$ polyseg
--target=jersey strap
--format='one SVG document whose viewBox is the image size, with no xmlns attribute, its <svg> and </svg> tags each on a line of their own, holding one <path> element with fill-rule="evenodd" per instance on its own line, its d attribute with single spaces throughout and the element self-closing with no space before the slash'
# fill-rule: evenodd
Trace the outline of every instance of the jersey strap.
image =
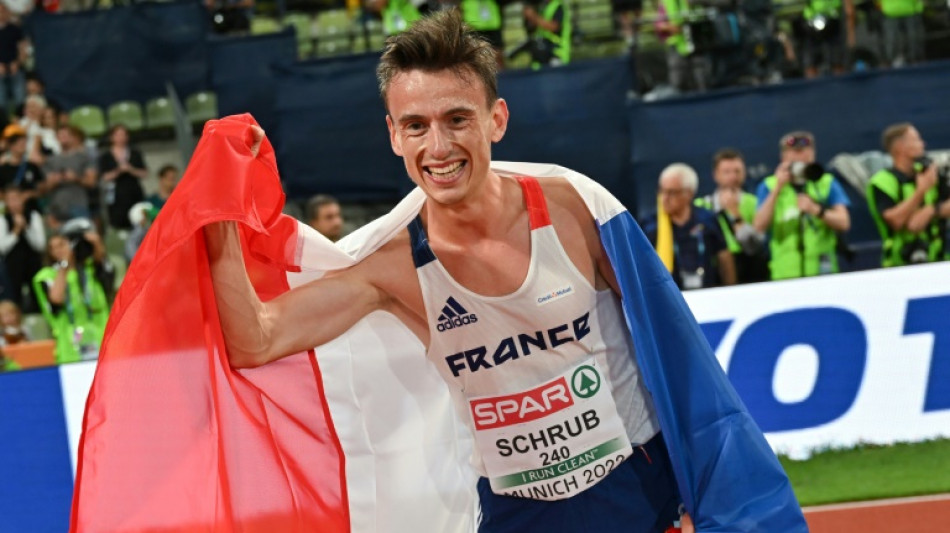
<svg viewBox="0 0 950 533">
<path fill-rule="evenodd" d="M 518 176 L 517 179 L 522 188 L 525 199 L 526 207 L 529 214 L 530 228 L 532 230 L 538 229 L 552 224 L 551 222 L 545 199 L 541 188 L 536 178 L 525 176 Z"/>
</svg>

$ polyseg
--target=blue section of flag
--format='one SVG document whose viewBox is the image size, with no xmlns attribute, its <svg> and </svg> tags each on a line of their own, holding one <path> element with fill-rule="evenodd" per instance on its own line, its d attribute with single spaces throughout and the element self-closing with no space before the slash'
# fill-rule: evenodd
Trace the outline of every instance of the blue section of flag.
<svg viewBox="0 0 950 533">
<path fill-rule="evenodd" d="M 53 368 L 27 370 L 0 375 L 0 403 L 3 413 L 0 417 L 0 522 L 0 533 L 29 532 L 52 532 L 61 533 L 68 530 L 73 483 L 68 439 L 59 369 Z"/>
<path fill-rule="evenodd" d="M 601 224 L 601 238 L 622 290 L 625 316 L 635 345 L 637 361 L 646 387 L 651 392 L 682 496 L 698 530 L 704 532 L 750 532 L 773 533 L 808 532 L 807 526 L 786 475 L 764 437 L 728 380 L 696 321 L 668 272 L 629 212 L 624 211 Z"/>
</svg>

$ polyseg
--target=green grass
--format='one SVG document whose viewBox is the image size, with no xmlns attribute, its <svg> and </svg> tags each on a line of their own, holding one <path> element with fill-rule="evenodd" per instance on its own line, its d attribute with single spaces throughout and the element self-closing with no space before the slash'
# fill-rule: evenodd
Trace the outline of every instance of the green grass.
<svg viewBox="0 0 950 533">
<path fill-rule="evenodd" d="M 915 443 L 901 443 L 887 446 L 871 445 L 860 445 L 854 448 L 819 450 L 806 461 L 795 461 L 783 456 L 779 458 L 789 477 L 801 506 L 841 502 L 846 502 L 950 492 L 950 439 L 939 439 Z"/>
</svg>

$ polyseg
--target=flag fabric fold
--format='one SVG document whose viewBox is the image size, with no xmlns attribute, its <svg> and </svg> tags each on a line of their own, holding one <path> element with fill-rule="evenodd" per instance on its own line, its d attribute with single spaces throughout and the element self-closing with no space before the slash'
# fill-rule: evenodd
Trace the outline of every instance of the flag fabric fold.
<svg viewBox="0 0 950 533">
<path fill-rule="evenodd" d="M 149 231 L 118 294 L 86 409 L 72 515 L 72 531 L 391 531 L 472 532 L 476 518 L 475 474 L 468 465 L 472 442 L 466 424 L 457 418 L 445 385 L 424 356 L 423 346 L 396 318 L 383 312 L 373 313 L 331 343 L 253 370 L 230 369 L 220 331 L 201 227 L 217 220 L 237 220 L 240 224 L 249 276 L 262 300 L 361 260 L 407 227 L 426 199 L 420 190 L 413 191 L 389 213 L 334 245 L 307 227 L 281 214 L 283 199 L 272 148 L 266 142 L 255 159 L 248 148 L 253 119 L 246 115 L 209 122 L 182 182 Z M 590 208 L 623 291 L 624 309 L 643 378 L 654 399 L 682 495 L 700 531 L 808 531 L 783 471 L 730 384 L 668 273 L 630 215 L 606 190 L 580 174 L 552 165 L 492 163 L 499 175 L 566 176 Z"/>
</svg>

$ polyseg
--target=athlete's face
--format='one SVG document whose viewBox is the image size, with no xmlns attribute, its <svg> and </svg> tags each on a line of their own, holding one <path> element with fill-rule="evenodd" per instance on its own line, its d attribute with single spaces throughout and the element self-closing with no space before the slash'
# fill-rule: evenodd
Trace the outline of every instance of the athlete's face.
<svg viewBox="0 0 950 533">
<path fill-rule="evenodd" d="M 489 107 L 485 88 L 477 76 L 466 71 L 461 76 L 450 70 L 431 72 L 414 70 L 395 75 L 387 91 L 388 123 L 393 151 L 404 159 L 409 176 L 435 202 L 446 205 L 459 203 L 484 182 L 490 170 L 491 144 L 500 141 L 506 130 L 508 115 L 506 103 L 499 98 Z"/>
</svg>

